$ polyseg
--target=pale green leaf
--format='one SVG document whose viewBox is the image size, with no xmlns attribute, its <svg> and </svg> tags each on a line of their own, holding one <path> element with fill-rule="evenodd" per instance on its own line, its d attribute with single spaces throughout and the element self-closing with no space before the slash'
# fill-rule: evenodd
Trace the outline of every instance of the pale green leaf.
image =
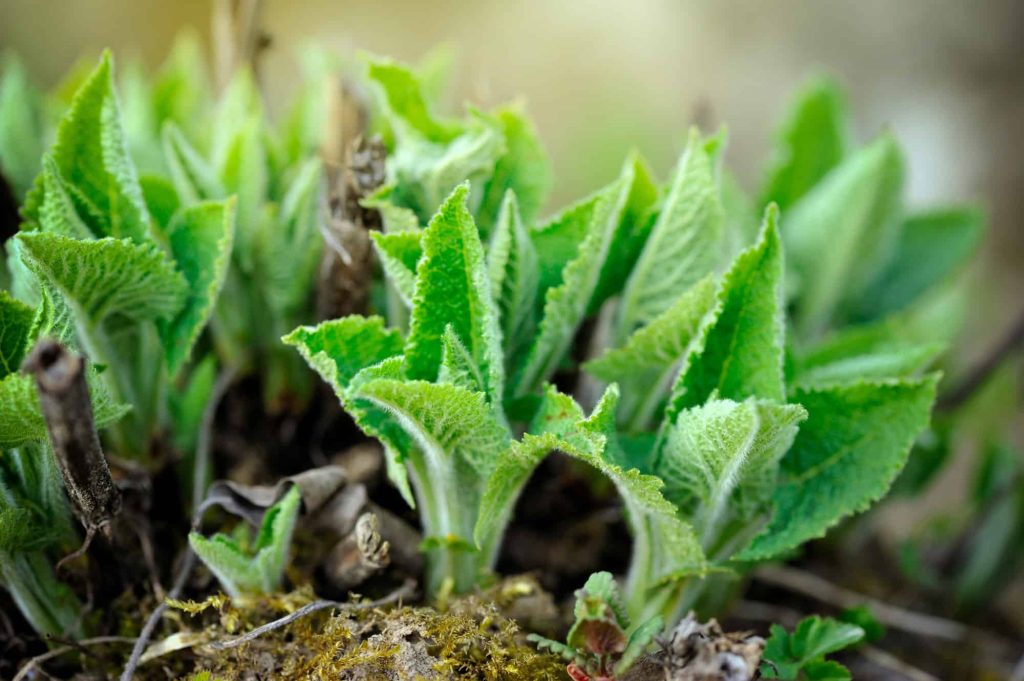
<svg viewBox="0 0 1024 681">
<path fill-rule="evenodd" d="M 787 386 L 791 392 L 796 388 L 816 387 L 870 380 L 911 377 L 928 368 L 947 347 L 944 342 L 923 342 L 897 318 L 869 325 L 849 327 L 828 336 L 824 340 L 805 351 L 795 353 Z"/>
<path fill-rule="evenodd" d="M 368 77 L 377 84 L 383 94 L 387 110 L 392 121 L 400 136 L 415 133 L 432 142 L 443 143 L 451 141 L 460 131 L 457 124 L 436 119 L 429 110 L 420 84 L 411 70 L 391 60 L 371 60 L 368 65 Z"/>
<path fill-rule="evenodd" d="M 931 289 L 956 273 L 974 252 L 984 231 L 985 218 L 981 211 L 972 207 L 952 207 L 909 215 L 902 223 L 893 256 L 855 305 L 858 317 L 872 319 L 903 309 Z"/>
<path fill-rule="evenodd" d="M 313 369 L 332 387 L 339 398 L 343 399 L 350 382 L 355 375 L 365 368 L 401 354 L 404 345 L 399 331 L 386 329 L 382 318 L 374 316 L 369 318 L 353 315 L 341 319 L 324 322 L 315 327 L 304 326 L 296 329 L 282 339 L 285 344 L 295 347 Z"/>
<path fill-rule="evenodd" d="M 68 187 L 65 183 L 53 158 L 48 154 L 43 157 L 42 184 L 43 192 L 36 216 L 37 221 L 36 225 L 43 231 L 80 239 L 88 239 L 95 236 L 79 215 Z"/>
<path fill-rule="evenodd" d="M 698 131 L 692 128 L 687 146 L 678 164 L 667 195 L 635 266 L 626 284 L 618 310 L 617 337 L 621 342 L 637 328 L 646 324 L 670 307 L 680 293 L 717 268 L 722 250 L 724 216 L 713 159 Z"/>
<path fill-rule="evenodd" d="M 483 248 L 475 225 L 466 205 L 469 187 L 465 183 L 453 192 L 423 233 L 423 256 L 418 263 L 409 334 L 405 347 L 406 373 L 412 379 L 436 380 L 441 362 L 441 337 L 449 326 L 470 353 L 486 385 L 486 391 L 492 404 L 500 409 L 504 388 L 504 367 L 501 349 L 501 333 L 487 275 Z"/>
<path fill-rule="evenodd" d="M 210 317 L 224 282 L 229 264 L 235 225 L 235 202 L 233 198 L 224 201 L 199 203 L 185 208 L 172 220 L 166 235 L 172 254 L 189 287 L 183 307 L 174 318 L 159 325 L 165 357 L 170 374 L 174 376 L 190 357 L 192 348 Z"/>
<path fill-rule="evenodd" d="M 33 329 L 36 313 L 33 309 L 12 297 L 8 292 L 0 290 L 0 379 L 17 372 L 28 349 L 28 343 Z"/>
<path fill-rule="evenodd" d="M 61 176 L 68 188 L 80 217 L 95 235 L 130 239 L 140 244 L 148 238 L 149 218 L 134 166 L 129 155 L 113 81 L 112 57 L 106 52 L 100 63 L 77 92 L 69 110 L 61 121 L 51 153 Z"/>
<path fill-rule="evenodd" d="M 253 239 L 261 223 L 266 219 L 264 214 L 266 198 L 270 180 L 267 152 L 263 137 L 262 119 L 254 114 L 250 114 L 236 122 L 234 135 L 226 147 L 223 158 L 217 166 L 221 181 L 226 191 L 237 195 L 237 224 L 235 253 L 244 271 L 248 271 L 253 265 Z"/>
<path fill-rule="evenodd" d="M 801 427 L 792 447 L 782 461 L 780 479 L 774 495 L 775 514 L 765 529 L 739 556 L 743 561 L 768 558 L 822 535 L 845 516 L 861 512 L 884 495 L 906 461 L 911 445 L 927 425 L 938 376 L 932 375 L 921 379 L 881 382 L 868 382 L 818 389 L 797 390 L 793 399 L 805 407 L 809 415 Z"/>
<path fill-rule="evenodd" d="M 165 161 L 169 169 L 171 179 L 182 202 L 187 206 L 205 199 L 221 199 L 227 194 L 215 171 L 196 149 L 192 146 L 174 123 L 168 122 L 163 128 L 161 136 Z"/>
<path fill-rule="evenodd" d="M 139 179 L 147 209 L 158 231 L 166 231 L 176 213 L 181 206 L 180 198 L 172 182 L 164 177 L 156 175 L 142 175 Z"/>
<path fill-rule="evenodd" d="M 527 117 L 522 102 L 497 108 L 491 115 L 500 126 L 504 137 L 506 151 L 497 161 L 493 174 L 485 183 L 479 212 L 481 229 L 488 234 L 500 214 L 507 192 L 514 192 L 518 200 L 518 208 L 524 221 L 531 224 L 547 199 L 553 180 L 550 162 L 533 126 Z"/>
<path fill-rule="evenodd" d="M 47 285 L 60 292 L 74 308 L 81 324 L 96 325 L 109 315 L 118 314 L 133 319 L 170 319 L 180 311 L 184 303 L 188 288 L 185 278 L 156 246 L 109 238 L 84 241 L 47 233 L 22 233 L 16 237 L 27 267 Z"/>
<path fill-rule="evenodd" d="M 824 329 L 833 318 L 838 307 L 850 300 L 856 300 L 892 255 L 898 237 L 900 198 L 903 183 L 904 165 L 901 153 L 893 139 L 886 135 L 848 158 L 810 191 L 784 215 L 783 230 L 788 255 L 799 292 L 796 301 L 796 327 L 804 335 L 812 335 Z"/>
<path fill-rule="evenodd" d="M 445 330 L 442 339 L 442 359 L 437 381 L 439 383 L 448 383 L 459 386 L 473 392 L 484 392 L 486 388 L 486 382 L 469 351 L 454 332 L 453 328 L 449 325 Z"/>
<path fill-rule="evenodd" d="M 42 132 L 40 97 L 30 85 L 22 63 L 12 55 L 4 58 L 2 74 L 0 78 L 0 163 L 0 170 L 19 200 L 28 192 L 39 169 L 39 160 L 43 152 L 44 138 Z"/>
<path fill-rule="evenodd" d="M 578 327 L 585 317 L 600 280 L 601 272 L 609 255 L 611 245 L 619 226 L 622 210 L 628 199 L 632 182 L 633 169 L 628 166 L 625 174 L 598 194 L 591 209 L 586 201 L 570 210 L 570 215 L 589 214 L 583 237 L 577 244 L 576 254 L 565 266 L 558 285 L 546 291 L 543 315 L 536 338 L 523 364 L 515 383 L 514 395 L 520 396 L 536 389 L 552 374 L 569 348 Z M 538 253 L 544 252 L 538 243 Z M 544 285 L 542 268 L 542 289 Z M 578 222 L 574 217 L 570 222 Z"/>
<path fill-rule="evenodd" d="M 702 327 L 713 321 L 711 313 L 715 308 L 717 287 L 712 275 L 708 275 L 678 297 L 675 303 L 648 324 L 632 334 L 623 346 L 609 351 L 599 358 L 584 365 L 585 370 L 603 381 L 618 383 L 624 393 L 619 413 L 620 422 L 636 430 L 645 427 L 653 418 L 684 358 L 690 357 L 706 331 Z"/>
<path fill-rule="evenodd" d="M 777 209 L 768 207 L 759 242 L 739 255 L 723 278 L 718 295 L 719 311 L 702 344 L 698 345 L 672 390 L 672 399 L 668 413 L 670 422 L 681 408 L 703 403 L 716 391 L 719 397 L 740 401 L 753 396 L 780 402 L 784 401 L 783 359 L 784 327 L 783 290 L 783 254 L 777 226 Z"/>
<path fill-rule="evenodd" d="M 278 501 L 265 511 L 254 547 L 256 551 L 256 561 L 263 579 L 265 593 L 271 593 L 279 587 L 285 568 L 294 531 L 302 502 L 302 495 L 298 485 L 293 485 Z"/>
<path fill-rule="evenodd" d="M 502 204 L 491 238 L 487 256 L 491 289 L 499 309 L 502 332 L 508 357 L 515 356 L 524 341 L 532 335 L 535 322 L 535 303 L 539 278 L 537 254 L 526 227 L 521 218 L 517 197 L 510 189 Z"/>
<path fill-rule="evenodd" d="M 373 232 L 370 235 L 380 262 L 389 280 L 406 306 L 411 308 L 415 293 L 417 265 L 423 253 L 423 235 L 420 229 L 389 233 Z"/>
<path fill-rule="evenodd" d="M 692 523 L 706 550 L 714 547 L 724 528 L 734 520 L 749 522 L 769 509 L 780 459 L 793 442 L 799 422 L 807 416 L 800 405 L 775 404 L 761 400 L 749 399 L 741 403 L 730 400 L 714 400 L 681 412 L 669 431 L 655 468 L 656 473 L 666 484 L 665 494 Z"/>
<path fill-rule="evenodd" d="M 767 173 L 766 185 L 761 198 L 762 206 L 774 201 L 784 213 L 824 178 L 829 172 L 843 161 L 849 146 L 849 126 L 842 94 L 838 86 L 831 78 L 818 76 L 805 85 L 796 95 L 786 118 L 778 131 L 774 152 Z"/>
<path fill-rule="evenodd" d="M 30 443 L 45 441 L 47 437 L 46 425 L 39 406 L 38 395 L 34 379 L 27 375 L 12 373 L 0 380 L 0 449 L 10 449 L 23 446 Z M 102 428 L 118 420 L 130 411 L 130 406 L 115 403 L 94 369 L 90 368 L 87 374 L 95 423 L 97 428 Z"/>
</svg>

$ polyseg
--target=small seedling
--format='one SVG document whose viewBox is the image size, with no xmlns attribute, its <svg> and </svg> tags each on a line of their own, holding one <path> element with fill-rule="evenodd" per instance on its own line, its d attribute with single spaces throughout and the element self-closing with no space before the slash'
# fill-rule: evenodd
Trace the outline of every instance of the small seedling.
<svg viewBox="0 0 1024 681">
<path fill-rule="evenodd" d="M 614 681 L 622 676 L 645 651 L 653 639 L 662 630 L 662 621 L 659 615 L 632 627 L 618 588 L 611 573 L 599 572 L 590 576 L 583 588 L 577 591 L 574 612 L 575 620 L 564 644 L 536 635 L 527 637 L 541 648 L 550 650 L 569 660 L 567 671 L 574 681 Z"/>
<path fill-rule="evenodd" d="M 301 504 L 301 494 L 298 486 L 292 486 L 280 500 L 266 511 L 257 535 L 250 548 L 244 535 L 234 537 L 218 533 L 208 538 L 197 532 L 189 533 L 189 543 L 196 554 L 214 574 L 225 590 L 233 598 L 239 598 L 247 595 L 272 593 L 279 589 L 287 562 L 293 533 Z"/>
<path fill-rule="evenodd" d="M 763 678 L 791 681 L 850 681 L 850 672 L 838 662 L 824 659 L 827 655 L 859 643 L 865 636 L 864 630 L 855 625 L 817 616 L 802 619 L 791 634 L 778 624 L 771 625 L 771 635 L 766 642 L 761 671 Z"/>
</svg>

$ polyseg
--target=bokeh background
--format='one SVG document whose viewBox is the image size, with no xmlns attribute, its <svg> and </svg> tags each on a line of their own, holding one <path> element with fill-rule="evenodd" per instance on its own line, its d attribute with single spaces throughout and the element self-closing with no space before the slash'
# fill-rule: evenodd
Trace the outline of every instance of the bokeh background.
<svg viewBox="0 0 1024 681">
<path fill-rule="evenodd" d="M 262 0 L 261 24 L 272 40 L 261 58 L 260 77 L 273 111 L 297 83 L 297 50 L 312 41 L 352 56 L 361 49 L 412 61 L 443 42 L 451 46 L 456 64 L 448 100 L 453 109 L 465 101 L 490 105 L 522 95 L 555 162 L 556 189 L 549 209 L 578 197 L 613 178 L 629 148 L 637 147 L 664 177 L 679 153 L 687 127 L 697 121 L 706 129 L 727 122 L 730 140 L 727 161 L 748 189 L 757 189 L 775 126 L 792 92 L 815 71 L 830 71 L 846 88 L 858 137 L 864 142 L 885 126 L 894 129 L 908 159 L 910 202 L 920 205 L 972 200 L 987 208 L 991 225 L 973 276 L 975 292 L 954 367 L 965 367 L 982 354 L 1024 306 L 1024 7 L 1022 0 L 772 0 L 630 0 L 416 1 L 348 0 Z M 136 55 L 152 68 L 163 60 L 177 31 L 192 26 L 208 41 L 213 0 L 0 0 L 0 48 L 20 53 L 37 85 L 52 86 L 80 56 L 111 46 L 119 55 Z M 967 468 L 952 466 L 919 511 L 947 503 Z M 915 513 L 903 508 L 898 517 L 912 525 Z"/>
</svg>

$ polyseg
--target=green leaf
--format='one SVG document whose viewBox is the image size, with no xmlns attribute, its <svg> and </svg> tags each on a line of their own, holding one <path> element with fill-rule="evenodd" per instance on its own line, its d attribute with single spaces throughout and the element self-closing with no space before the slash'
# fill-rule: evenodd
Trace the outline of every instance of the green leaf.
<svg viewBox="0 0 1024 681">
<path fill-rule="evenodd" d="M 719 311 L 702 344 L 698 344 L 673 388 L 668 417 L 670 422 L 681 408 L 703 403 L 716 391 L 719 397 L 740 401 L 750 397 L 758 397 L 778 402 L 784 402 L 783 351 L 784 322 L 783 293 L 783 254 L 777 226 L 777 210 L 770 206 L 766 212 L 759 242 L 739 255 L 723 278 L 718 295 Z"/>
<path fill-rule="evenodd" d="M 650 234 L 657 216 L 658 188 L 649 165 L 637 152 L 631 152 L 623 167 L 622 176 L 630 178 L 629 194 L 619 216 L 619 223 L 616 228 L 607 257 L 602 266 L 600 281 L 588 307 L 588 314 L 596 313 L 606 300 L 621 293 L 623 285 L 629 276 Z"/>
<path fill-rule="evenodd" d="M 237 224 L 235 253 L 244 271 L 250 271 L 253 265 L 253 244 L 254 236 L 264 218 L 265 203 L 270 181 L 267 152 L 263 137 L 262 120 L 257 114 L 249 114 L 241 119 L 243 123 L 236 123 L 236 131 L 225 150 L 223 158 L 217 166 L 221 180 L 226 191 L 237 195 Z"/>
<path fill-rule="evenodd" d="M 851 300 L 857 300 L 892 255 L 898 236 L 898 217 L 904 170 L 902 156 L 894 140 L 887 134 L 847 159 L 809 192 L 786 214 L 782 229 L 798 289 L 796 326 L 804 336 L 820 332 L 834 317 L 838 307 Z"/>
<path fill-rule="evenodd" d="M 606 352 L 603 356 L 584 365 L 587 371 L 603 381 L 619 383 L 623 393 L 623 401 L 619 410 L 620 422 L 635 430 L 645 427 L 653 418 L 684 358 L 690 357 L 706 330 L 702 328 L 712 321 L 709 314 L 715 308 L 717 288 L 713 276 L 708 275 L 679 296 L 675 303 L 648 324 L 632 334 L 623 346 Z"/>
<path fill-rule="evenodd" d="M 461 342 L 450 325 L 445 330 L 442 339 L 442 358 L 437 383 L 448 383 L 462 387 L 472 392 L 484 392 L 486 388 L 486 382 L 469 351 Z"/>
<path fill-rule="evenodd" d="M 42 415 L 35 383 L 33 377 L 13 372 L 0 380 L 0 449 L 11 449 L 35 442 L 41 442 L 47 439 L 46 425 Z M 99 379 L 96 370 L 89 368 L 87 375 L 92 402 L 94 421 L 97 428 L 102 428 L 120 419 L 130 411 L 130 406 L 115 403 Z"/>
<path fill-rule="evenodd" d="M 301 490 L 297 485 L 292 485 L 282 498 L 265 512 L 255 544 L 256 558 L 267 594 L 279 588 L 284 571 L 294 530 L 302 502 Z"/>
<path fill-rule="evenodd" d="M 514 394 L 520 396 L 534 390 L 552 374 L 567 351 L 579 325 L 584 319 L 599 283 L 602 269 L 609 256 L 610 248 L 618 227 L 623 207 L 627 201 L 632 183 L 633 167 L 627 167 L 626 173 L 594 197 L 592 208 L 587 201 L 571 208 L 559 223 L 579 225 L 586 216 L 585 229 L 577 246 L 576 254 L 565 266 L 559 283 L 546 291 L 543 314 L 538 333 L 516 380 Z M 542 259 L 541 289 L 545 287 Z M 538 253 L 543 253 L 542 245 L 537 243 Z"/>
<path fill-rule="evenodd" d="M 837 83 L 829 77 L 818 76 L 805 85 L 796 95 L 786 118 L 778 131 L 774 153 L 768 170 L 766 184 L 761 199 L 762 206 L 774 201 L 785 214 L 787 210 L 820 182 L 829 172 L 843 161 L 849 146 L 849 127 L 844 99 Z"/>
<path fill-rule="evenodd" d="M 68 186 L 79 216 L 95 235 L 130 239 L 138 244 L 147 240 L 149 218 L 135 169 L 129 155 L 113 82 L 112 59 L 109 53 L 105 53 L 100 63 L 76 93 L 70 109 L 61 121 L 51 153 L 60 175 Z"/>
<path fill-rule="evenodd" d="M 666 198 L 622 294 L 617 325 L 617 337 L 623 340 L 638 327 L 645 325 L 669 308 L 680 293 L 714 270 L 719 262 L 722 246 L 724 214 L 720 199 L 714 161 L 698 131 L 694 128 L 690 133 L 689 141 L 677 167 Z"/>
<path fill-rule="evenodd" d="M 298 315 L 307 315 L 323 250 L 323 238 L 320 232 L 323 178 L 322 164 L 319 158 L 309 158 L 299 167 L 280 205 L 280 210 L 275 219 L 262 220 L 253 237 L 253 258 L 260 291 L 272 310 L 287 328 L 294 324 Z"/>
<path fill-rule="evenodd" d="M 376 82 L 384 96 L 387 110 L 399 134 L 417 133 L 427 140 L 440 143 L 450 142 L 458 133 L 460 129 L 456 124 L 435 119 L 429 111 L 419 83 L 411 70 L 390 60 L 371 60 L 368 65 L 368 77 Z"/>
<path fill-rule="evenodd" d="M 146 206 L 157 228 L 162 231 L 166 230 L 181 204 L 178 194 L 172 182 L 163 177 L 155 175 L 141 175 L 140 182 Z"/>
<path fill-rule="evenodd" d="M 189 358 L 194 345 L 212 312 L 227 274 L 235 225 L 235 199 L 231 198 L 225 201 L 199 203 L 181 210 L 167 228 L 167 237 L 171 252 L 188 285 L 188 293 L 183 307 L 173 319 L 159 324 L 166 362 L 171 376 L 175 375 Z"/>
<path fill-rule="evenodd" d="M 518 200 L 518 209 L 527 223 L 532 223 L 547 199 L 553 181 L 550 161 L 531 122 L 527 117 L 522 102 L 498 108 L 491 116 L 496 121 L 503 133 L 506 151 L 497 161 L 493 174 L 485 183 L 479 212 L 481 227 L 485 233 L 490 233 L 492 226 L 499 217 L 508 192 L 514 192 Z"/>
<path fill-rule="evenodd" d="M 614 670 L 617 675 L 625 674 L 647 649 L 664 628 L 664 624 L 661 616 L 654 616 L 639 625 L 630 633 L 625 650 L 622 654 Z"/>
<path fill-rule="evenodd" d="M 733 521 L 748 522 L 769 509 L 780 459 L 792 444 L 800 423 L 807 415 L 800 405 L 775 404 L 761 400 L 749 399 L 741 403 L 728 400 L 714 400 L 681 412 L 669 432 L 655 469 L 656 473 L 666 484 L 665 494 L 692 523 L 706 551 L 715 546 L 726 526 Z"/>
<path fill-rule="evenodd" d="M 771 634 L 764 648 L 762 672 L 766 678 L 797 680 L 802 670 L 808 679 L 842 679 L 844 676 L 836 676 L 843 668 L 835 663 L 823 664 L 825 655 L 841 650 L 857 643 L 864 638 L 864 632 L 859 626 L 813 615 L 802 620 L 792 634 L 787 633 L 784 628 L 776 624 L 771 625 Z"/>
<path fill-rule="evenodd" d="M 17 372 L 28 349 L 28 343 L 34 324 L 36 314 L 34 310 L 28 306 L 13 298 L 8 292 L 0 290 L 0 379 Z"/>
<path fill-rule="evenodd" d="M 913 214 L 903 221 L 892 258 L 867 289 L 856 306 L 860 317 L 871 319 L 903 309 L 935 286 L 947 279 L 963 266 L 976 249 L 984 230 L 985 219 L 981 210 L 971 207 L 954 207 Z"/>
<path fill-rule="evenodd" d="M 470 465 L 480 478 L 485 479 L 494 470 L 498 456 L 508 445 L 509 437 L 507 430 L 499 424 L 483 395 L 452 384 L 438 384 L 412 380 L 377 379 L 354 388 L 354 397 L 369 401 L 393 414 L 406 431 L 429 456 L 436 456 L 440 460 L 460 460 Z"/>
<path fill-rule="evenodd" d="M 91 239 L 94 235 L 79 215 L 73 201 L 70 189 L 65 183 L 53 158 L 48 154 L 43 157 L 42 183 L 43 193 L 36 217 L 38 228 L 47 232 L 82 239 Z"/>
<path fill-rule="evenodd" d="M 186 280 L 154 244 L 135 244 L 128 240 L 109 238 L 85 241 L 47 233 L 21 233 L 16 237 L 26 266 L 47 285 L 58 291 L 72 305 L 82 324 L 95 325 L 110 315 L 117 314 L 136 320 L 173 318 L 182 308 L 188 289 Z"/>
<path fill-rule="evenodd" d="M 351 380 L 364 368 L 378 364 L 388 358 L 401 355 L 403 343 L 400 333 L 396 330 L 386 329 L 382 318 L 352 315 L 341 319 L 324 322 L 315 327 L 304 326 L 296 329 L 282 339 L 285 344 L 295 347 L 307 362 L 334 390 L 343 401 Z"/>
<path fill-rule="evenodd" d="M 302 501 L 299 486 L 293 485 L 283 497 L 265 512 L 254 547 L 254 554 L 250 555 L 240 547 L 235 539 L 219 533 L 209 538 L 195 532 L 189 533 L 189 543 L 196 554 L 211 571 L 232 598 L 248 594 L 271 594 L 279 588 L 287 560 L 294 529 Z"/>
<path fill-rule="evenodd" d="M 775 512 L 768 525 L 740 555 L 741 560 L 766 559 L 822 535 L 845 516 L 862 511 L 884 495 L 906 461 L 911 445 L 928 423 L 938 377 L 933 375 L 920 379 L 880 382 L 868 382 L 818 389 L 798 389 L 793 398 L 805 407 L 809 416 L 801 427 L 792 447 L 782 461 L 780 479 L 774 494 Z"/>
<path fill-rule="evenodd" d="M 508 357 L 515 356 L 526 339 L 532 336 L 535 323 L 535 306 L 539 276 L 537 254 L 528 232 L 521 218 L 517 196 L 509 189 L 502 204 L 491 238 L 488 254 L 488 271 L 492 291 L 499 309 L 502 332 Z"/>
<path fill-rule="evenodd" d="M 504 388 L 504 366 L 501 351 L 501 333 L 486 271 L 483 248 L 475 224 L 466 206 L 469 184 L 463 184 L 453 192 L 423 233 L 423 256 L 418 264 L 409 335 L 405 346 L 406 372 L 411 379 L 435 380 L 442 360 L 441 338 L 449 326 L 470 353 L 484 381 L 491 404 L 500 409 Z"/>
<path fill-rule="evenodd" d="M 371 232 L 370 236 L 375 247 L 376 252 L 388 279 L 394 286 L 405 305 L 411 308 L 415 293 L 417 265 L 423 254 L 423 237 L 422 230 L 417 229 L 390 233 Z"/>
<path fill-rule="evenodd" d="M 43 137 L 39 96 L 30 85 L 21 61 L 12 55 L 5 57 L 0 82 L 0 126 L 0 170 L 11 186 L 18 201 L 31 189 L 33 180 L 39 171 L 39 159 L 43 152 Z"/>
<path fill-rule="evenodd" d="M 187 140 L 184 135 L 174 123 L 168 122 L 163 128 L 161 136 L 165 161 L 169 169 L 171 179 L 182 203 L 190 205 L 205 199 L 221 199 L 227 194 L 214 170 L 201 155 Z"/>
<path fill-rule="evenodd" d="M 912 377 L 927 369 L 946 348 L 946 344 L 941 342 L 919 342 L 911 331 L 904 329 L 899 320 L 888 320 L 883 322 L 857 327 L 848 327 L 831 335 L 807 351 L 796 353 L 791 370 L 790 392 L 799 387 L 818 387 L 869 380 Z"/>
<path fill-rule="evenodd" d="M 476 116 L 463 134 L 443 145 L 413 137 L 400 143 L 388 161 L 389 177 L 395 181 L 395 198 L 399 204 L 414 209 L 420 219 L 425 221 L 460 183 L 467 181 L 474 187 L 473 199 L 470 203 L 474 211 L 480 199 L 479 190 L 485 180 L 492 175 L 497 161 L 504 152 L 504 141 L 500 131 L 487 120 Z"/>
<path fill-rule="evenodd" d="M 618 400 L 618 387 L 612 384 L 605 392 L 589 418 L 584 419 L 581 408 L 571 397 L 562 394 L 552 387 L 548 388 L 531 430 L 540 434 L 553 433 L 566 441 L 560 450 L 598 470 L 613 483 L 627 510 L 630 525 L 634 533 L 634 567 L 638 555 L 642 556 L 643 567 L 638 570 L 631 566 L 630 580 L 642 580 L 647 586 L 686 575 L 704 574 L 708 567 L 704 554 L 692 526 L 678 517 L 674 505 L 663 497 L 663 481 L 655 476 L 647 475 L 636 469 L 624 469 L 620 464 L 623 457 L 615 432 L 615 411 Z M 648 595 L 631 583 L 631 606 L 637 600 L 644 601 Z"/>
</svg>

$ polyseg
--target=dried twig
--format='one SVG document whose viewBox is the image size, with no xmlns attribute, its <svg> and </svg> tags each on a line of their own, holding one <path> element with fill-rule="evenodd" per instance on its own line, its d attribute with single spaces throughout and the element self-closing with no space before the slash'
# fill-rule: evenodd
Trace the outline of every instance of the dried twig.
<svg viewBox="0 0 1024 681">
<path fill-rule="evenodd" d="M 1004 360 L 1015 352 L 1024 349 L 1024 312 L 1023 310 L 1001 339 L 967 374 L 960 382 L 948 391 L 941 395 L 937 401 L 936 410 L 944 412 L 952 411 L 966 402 L 982 387 L 996 370 L 1000 367 Z"/>
<path fill-rule="evenodd" d="M 233 648 L 258 638 L 264 634 L 281 628 L 311 613 L 328 608 L 353 608 L 366 609 L 380 607 L 411 597 L 415 592 L 415 582 L 409 579 L 400 587 L 381 599 L 362 603 L 350 603 L 327 600 L 319 600 L 306 605 L 292 613 L 256 628 L 242 636 L 226 641 L 213 643 L 208 646 L 215 650 L 221 650 Z"/>
<path fill-rule="evenodd" d="M 130 637 L 110 636 L 101 636 L 81 640 L 74 643 L 56 648 L 28 660 L 11 681 L 21 681 L 28 678 L 29 673 L 38 668 L 41 670 L 40 665 L 48 660 L 82 648 L 84 646 L 118 643 L 131 644 L 136 640 Z"/>
<path fill-rule="evenodd" d="M 863 657 L 880 667 L 896 673 L 900 677 L 913 681 L 940 681 L 937 677 L 925 671 L 913 666 L 885 650 L 869 645 L 864 645 L 856 650 Z"/>
<path fill-rule="evenodd" d="M 87 531 L 85 545 L 70 557 L 83 554 L 97 529 L 110 537 L 110 523 L 121 510 L 121 494 L 114 482 L 102 450 L 94 423 L 92 407 L 86 380 L 84 360 L 54 340 L 42 338 L 23 362 L 22 370 L 35 376 L 40 404 L 56 459 L 74 512 Z"/>
</svg>

